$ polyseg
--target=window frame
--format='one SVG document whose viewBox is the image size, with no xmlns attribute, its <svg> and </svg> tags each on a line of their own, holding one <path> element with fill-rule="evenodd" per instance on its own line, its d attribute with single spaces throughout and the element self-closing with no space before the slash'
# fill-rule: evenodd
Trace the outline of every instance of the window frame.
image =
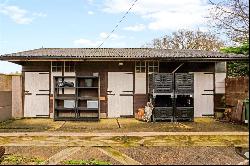
<svg viewBox="0 0 250 166">
<path fill-rule="evenodd" d="M 51 71 L 54 72 L 62 72 L 63 71 L 64 63 L 60 61 L 52 61 L 51 64 Z"/>
<path fill-rule="evenodd" d="M 159 71 L 159 61 L 149 61 L 148 64 L 148 74 L 154 73 L 158 73 Z M 156 67 L 157 69 L 156 71 L 155 69 Z M 149 69 L 153 69 L 152 71 Z M 149 64 L 152 63 L 154 64 Z"/>
<path fill-rule="evenodd" d="M 136 61 L 135 64 L 135 73 L 146 73 L 146 62 L 144 61 Z M 139 66 L 138 64 L 139 62 Z M 144 71 L 143 69 L 144 67 Z M 137 70 L 138 69 L 140 70 Z"/>
<path fill-rule="evenodd" d="M 75 72 L 75 62 L 71 61 L 64 61 L 64 72 L 67 73 L 71 72 Z M 65 70 L 68 68 L 70 70 Z"/>
</svg>

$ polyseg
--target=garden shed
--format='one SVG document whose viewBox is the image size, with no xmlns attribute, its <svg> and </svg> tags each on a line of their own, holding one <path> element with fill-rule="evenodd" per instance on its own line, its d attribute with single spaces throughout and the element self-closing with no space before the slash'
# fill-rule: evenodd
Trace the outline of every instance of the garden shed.
<svg viewBox="0 0 250 166">
<path fill-rule="evenodd" d="M 244 55 L 228 54 L 216 52 L 197 50 L 173 50 L 161 49 L 139 48 L 41 48 L 16 53 L 1 55 L 0 60 L 7 61 L 22 65 L 23 113 L 23 117 L 49 117 L 57 119 L 78 119 L 76 120 L 107 118 L 126 117 L 134 117 L 135 111 L 139 108 L 144 107 L 149 99 L 149 75 L 153 73 L 188 73 L 193 75 L 193 96 L 194 117 L 200 117 L 214 114 L 218 97 L 225 93 L 226 61 L 245 61 L 249 58 Z"/>
</svg>

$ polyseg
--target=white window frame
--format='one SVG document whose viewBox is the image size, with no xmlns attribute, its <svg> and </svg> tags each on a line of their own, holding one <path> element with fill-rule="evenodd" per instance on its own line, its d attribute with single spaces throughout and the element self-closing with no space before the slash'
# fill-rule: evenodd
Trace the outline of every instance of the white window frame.
<svg viewBox="0 0 250 166">
<path fill-rule="evenodd" d="M 75 62 L 69 61 L 64 61 L 64 72 L 75 72 Z M 67 67 L 69 70 L 66 70 Z"/>
<path fill-rule="evenodd" d="M 159 71 L 159 61 L 148 61 L 148 74 L 154 73 L 158 73 Z M 152 67 L 153 71 L 150 70 Z M 157 70 L 154 69 L 157 68 Z M 149 64 L 152 63 L 154 64 Z"/>
<path fill-rule="evenodd" d="M 135 64 L 135 73 L 146 73 L 146 62 L 144 61 L 136 61 Z M 143 70 L 144 67 L 144 72 Z M 139 62 L 139 66 L 138 64 Z M 137 70 L 138 69 L 140 70 Z"/>
<path fill-rule="evenodd" d="M 54 72 L 62 72 L 64 67 L 64 63 L 60 61 L 52 61 L 51 64 L 51 71 Z"/>
</svg>

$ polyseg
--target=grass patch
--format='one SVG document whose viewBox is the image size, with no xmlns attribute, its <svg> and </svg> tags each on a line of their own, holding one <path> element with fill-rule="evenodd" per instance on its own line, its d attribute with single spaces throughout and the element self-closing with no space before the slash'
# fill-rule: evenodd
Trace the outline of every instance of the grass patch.
<svg viewBox="0 0 250 166">
<path fill-rule="evenodd" d="M 65 161 L 62 163 L 69 165 L 111 165 L 111 163 L 109 162 L 96 160 L 92 159 L 94 160 L 71 160 Z"/>
<path fill-rule="evenodd" d="M 36 158 L 31 158 L 18 155 L 14 155 L 10 154 L 11 155 L 5 155 L 1 158 L 0 163 L 0 165 L 20 165 L 29 164 L 33 164 L 38 165 L 36 164 L 40 164 L 45 160 L 43 160 Z"/>
</svg>

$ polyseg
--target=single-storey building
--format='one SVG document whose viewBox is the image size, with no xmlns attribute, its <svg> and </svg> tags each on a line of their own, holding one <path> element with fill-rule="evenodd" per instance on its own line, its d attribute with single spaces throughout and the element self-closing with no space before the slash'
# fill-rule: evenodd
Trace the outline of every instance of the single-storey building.
<svg viewBox="0 0 250 166">
<path fill-rule="evenodd" d="M 161 49 L 139 48 L 42 48 L 32 50 L 2 55 L 0 56 L 0 60 L 7 61 L 22 65 L 23 105 L 23 117 L 55 117 L 55 115 L 65 117 L 72 117 L 79 116 L 85 112 L 86 117 L 91 117 L 91 115 L 95 115 L 94 108 L 98 109 L 97 118 L 134 117 L 136 109 L 146 106 L 148 99 L 148 84 L 149 74 L 157 72 L 162 73 L 171 73 L 174 71 L 177 73 L 193 73 L 194 77 L 194 117 L 201 117 L 209 114 L 213 114 L 216 108 L 216 103 L 220 102 L 221 97 L 225 92 L 226 61 L 247 61 L 249 56 L 197 50 L 173 50 Z M 69 82 L 73 82 L 73 86 L 59 86 L 59 83 L 64 84 L 65 80 Z M 90 101 L 98 101 L 96 103 Z"/>
</svg>

